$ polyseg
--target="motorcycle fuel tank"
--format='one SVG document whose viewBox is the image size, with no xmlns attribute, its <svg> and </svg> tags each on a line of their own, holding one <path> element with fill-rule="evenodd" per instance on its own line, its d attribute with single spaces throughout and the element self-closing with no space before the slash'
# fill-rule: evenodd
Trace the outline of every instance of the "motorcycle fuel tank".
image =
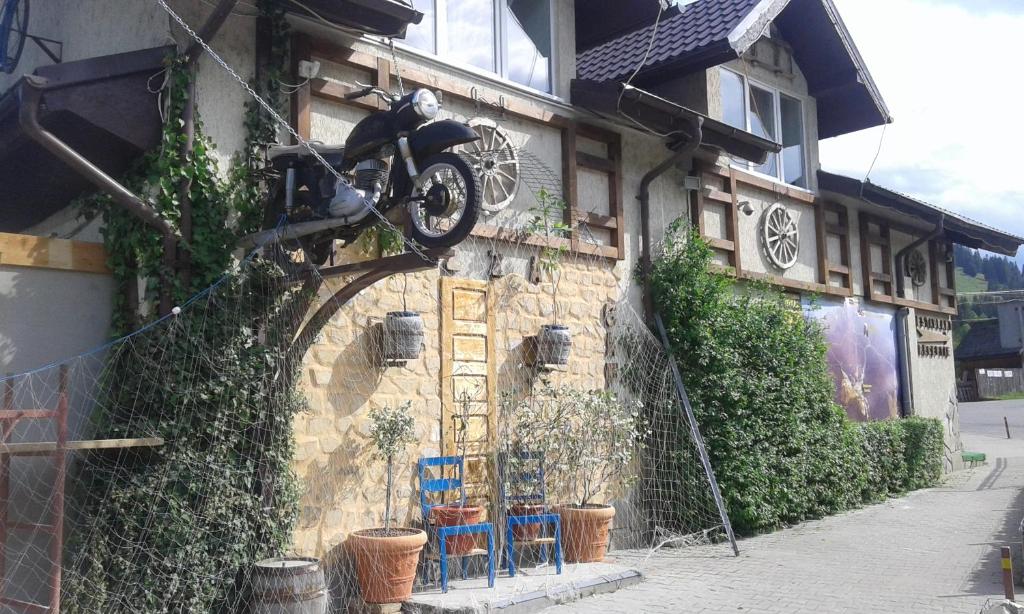
<svg viewBox="0 0 1024 614">
<path fill-rule="evenodd" d="M 370 115 L 358 122 L 349 135 L 345 144 L 346 158 L 350 161 L 357 161 L 373 155 L 382 147 L 390 143 L 394 138 L 395 133 L 392 114 L 387 112 L 378 112 Z"/>
</svg>

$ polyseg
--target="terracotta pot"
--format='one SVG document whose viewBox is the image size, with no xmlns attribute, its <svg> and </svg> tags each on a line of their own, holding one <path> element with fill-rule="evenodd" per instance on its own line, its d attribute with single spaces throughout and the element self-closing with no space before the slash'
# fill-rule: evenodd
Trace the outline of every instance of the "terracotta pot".
<svg viewBox="0 0 1024 614">
<path fill-rule="evenodd" d="M 609 531 L 615 512 L 613 507 L 605 505 L 589 505 L 582 507 L 573 505 L 559 508 L 561 520 L 564 558 L 570 562 L 597 562 L 603 560 L 609 541 Z"/>
<path fill-rule="evenodd" d="M 432 508 L 431 513 L 435 526 L 440 527 L 475 524 L 480 523 L 484 510 L 481 506 L 445 505 Z M 448 555 L 453 556 L 467 554 L 476 548 L 476 534 L 450 536 L 446 541 L 446 550 Z"/>
<path fill-rule="evenodd" d="M 513 526 L 513 536 L 516 541 L 531 541 L 535 540 L 539 537 L 542 526 L 539 522 L 529 524 Z M 546 513 L 546 506 L 541 504 L 524 504 L 518 503 L 512 505 L 509 510 L 509 516 L 523 516 L 540 515 Z"/>
<path fill-rule="evenodd" d="M 410 599 L 417 568 L 419 556 L 427 540 L 426 532 L 410 528 L 395 528 L 386 533 L 383 528 L 355 531 L 347 539 L 348 546 L 355 559 L 357 579 L 363 600 L 370 604 L 398 603 Z"/>
</svg>

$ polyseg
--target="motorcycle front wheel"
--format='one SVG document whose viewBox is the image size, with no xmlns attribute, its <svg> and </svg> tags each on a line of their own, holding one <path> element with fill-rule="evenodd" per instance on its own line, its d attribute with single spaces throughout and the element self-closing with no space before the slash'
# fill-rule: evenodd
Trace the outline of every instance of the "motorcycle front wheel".
<svg viewBox="0 0 1024 614">
<path fill-rule="evenodd" d="M 412 225 L 412 236 L 415 241 L 427 248 L 454 246 L 469 236 L 478 219 L 481 199 L 481 190 L 478 176 L 467 161 L 459 155 L 452 152 L 443 152 L 426 158 L 422 165 L 422 170 L 413 187 L 409 209 Z"/>
</svg>

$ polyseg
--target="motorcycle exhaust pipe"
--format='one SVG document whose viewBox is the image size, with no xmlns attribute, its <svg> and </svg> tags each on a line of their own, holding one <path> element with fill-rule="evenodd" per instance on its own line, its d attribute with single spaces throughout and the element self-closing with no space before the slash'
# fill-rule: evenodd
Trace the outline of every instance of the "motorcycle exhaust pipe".
<svg viewBox="0 0 1024 614">
<path fill-rule="evenodd" d="M 296 173 L 295 169 L 291 167 L 286 170 L 286 183 L 285 206 L 285 210 L 288 215 L 290 215 L 294 206 L 294 198 L 296 179 Z"/>
<path fill-rule="evenodd" d="M 354 224 L 370 214 L 370 207 L 375 207 L 382 194 L 381 187 L 377 183 L 373 193 L 362 201 L 364 207 L 360 215 L 351 215 L 285 225 L 279 229 L 270 229 L 251 234 L 244 237 L 237 243 L 239 248 L 248 249 L 270 245 L 274 243 L 296 239 L 316 233 Z"/>
</svg>

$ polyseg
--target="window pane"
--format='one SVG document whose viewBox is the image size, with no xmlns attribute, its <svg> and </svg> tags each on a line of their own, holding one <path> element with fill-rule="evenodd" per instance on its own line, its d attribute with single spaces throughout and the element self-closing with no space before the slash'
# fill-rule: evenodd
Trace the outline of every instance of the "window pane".
<svg viewBox="0 0 1024 614">
<path fill-rule="evenodd" d="M 550 0 L 508 0 L 508 8 L 505 27 L 507 38 L 508 79 L 542 91 L 550 91 L 549 69 L 551 54 L 551 11 Z"/>
<path fill-rule="evenodd" d="M 756 135 L 777 142 L 775 119 L 774 95 L 770 92 L 751 85 L 750 90 L 750 132 Z M 757 171 L 774 176 L 778 176 L 777 154 L 770 154 L 764 164 L 756 167 Z"/>
<path fill-rule="evenodd" d="M 727 70 L 720 70 L 720 88 L 723 110 L 723 121 L 727 124 L 742 130 L 747 130 L 744 100 L 744 90 L 742 78 L 737 74 Z"/>
<path fill-rule="evenodd" d="M 415 9 L 423 13 L 424 17 L 420 24 L 411 25 L 408 27 L 405 42 L 411 46 L 431 52 L 436 52 L 435 39 L 435 0 L 414 0 L 414 5 Z"/>
<path fill-rule="evenodd" d="M 802 106 L 800 101 L 783 95 L 780 97 L 783 156 L 784 181 L 790 184 L 807 188 L 807 179 L 805 175 L 804 140 L 802 114 Z"/>
<path fill-rule="evenodd" d="M 496 71 L 494 51 L 495 42 L 494 23 L 494 0 L 446 0 L 448 52 L 446 56 L 453 60 L 469 64 L 492 72 Z"/>
</svg>

